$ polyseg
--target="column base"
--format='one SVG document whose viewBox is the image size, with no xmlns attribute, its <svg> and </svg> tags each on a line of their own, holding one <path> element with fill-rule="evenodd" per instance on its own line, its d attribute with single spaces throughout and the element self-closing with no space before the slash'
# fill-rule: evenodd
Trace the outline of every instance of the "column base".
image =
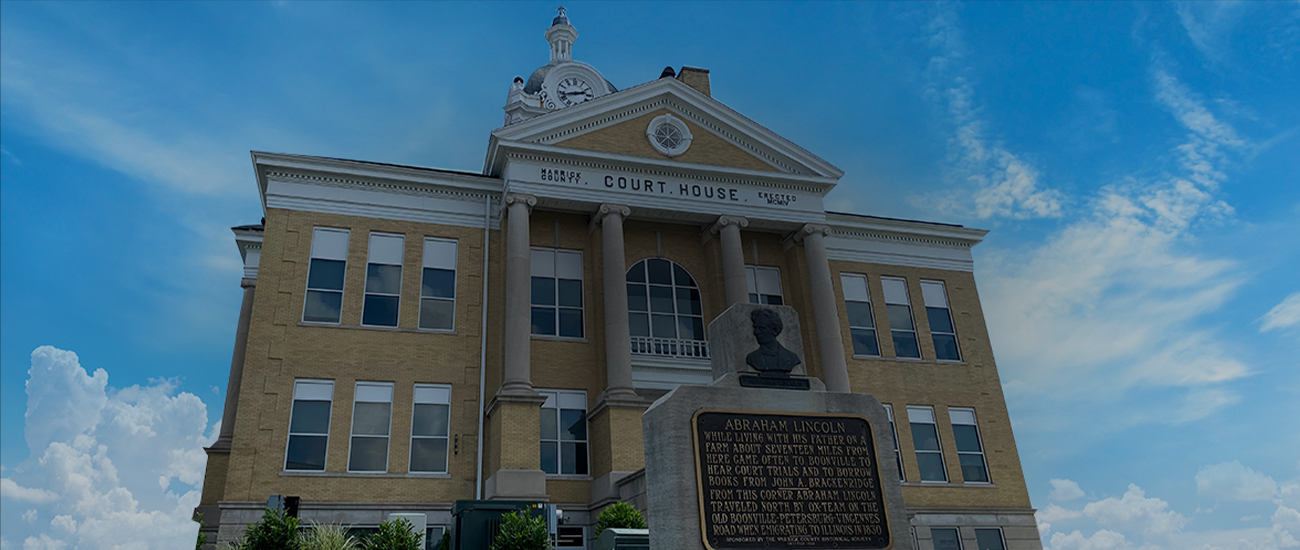
<svg viewBox="0 0 1300 550">
<path fill-rule="evenodd" d="M 498 471 L 488 478 L 485 483 L 485 498 L 489 500 L 532 500 L 549 501 L 549 496 L 546 492 L 546 474 L 541 470 L 503 469 Z"/>
</svg>

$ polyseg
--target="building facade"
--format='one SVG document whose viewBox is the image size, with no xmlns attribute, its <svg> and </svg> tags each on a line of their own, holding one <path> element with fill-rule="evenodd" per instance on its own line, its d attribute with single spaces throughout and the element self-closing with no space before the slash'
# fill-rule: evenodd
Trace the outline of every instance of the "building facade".
<svg viewBox="0 0 1300 550">
<path fill-rule="evenodd" d="M 393 513 L 422 513 L 434 538 L 448 525 L 457 499 L 531 499 L 557 503 L 564 513 L 562 545 L 590 547 L 596 515 L 615 500 L 645 505 L 641 414 L 650 403 L 678 385 L 709 383 L 708 323 L 734 302 L 786 304 L 799 313 L 809 375 L 823 378 L 829 390 L 871 393 L 892 415 L 907 511 L 919 549 L 1041 549 L 974 278 L 971 249 L 987 232 L 954 225 L 826 212 L 822 200 L 844 173 L 711 97 L 708 71 L 687 67 L 620 91 L 593 67 L 571 59 L 577 32 L 562 11 L 545 33 L 552 59 L 527 80 L 516 78 L 508 93 L 504 126 L 491 133 L 482 172 L 472 173 L 317 157 L 254 152 L 252 158 L 265 215 L 263 224 L 233 229 L 245 266 L 243 299 L 220 437 L 211 447 L 199 509 L 215 541 L 231 540 L 259 518 L 269 495 L 300 496 L 300 518 L 372 528 Z"/>
</svg>

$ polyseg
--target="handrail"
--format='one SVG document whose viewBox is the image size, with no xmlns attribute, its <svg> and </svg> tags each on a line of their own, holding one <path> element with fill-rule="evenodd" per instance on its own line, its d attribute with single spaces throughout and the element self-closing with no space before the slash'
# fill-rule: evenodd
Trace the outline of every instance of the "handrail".
<svg viewBox="0 0 1300 550">
<path fill-rule="evenodd" d="M 709 356 L 708 341 L 648 337 L 640 336 L 631 336 L 631 353 L 635 355 L 647 355 L 707 359 Z"/>
</svg>

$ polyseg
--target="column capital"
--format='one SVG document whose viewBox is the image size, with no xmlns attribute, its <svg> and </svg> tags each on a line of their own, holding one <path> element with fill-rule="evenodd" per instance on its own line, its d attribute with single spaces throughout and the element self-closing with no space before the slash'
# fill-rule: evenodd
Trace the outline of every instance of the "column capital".
<svg viewBox="0 0 1300 550">
<path fill-rule="evenodd" d="M 517 203 L 521 203 L 527 207 L 530 214 L 532 209 L 537 203 L 537 199 L 535 195 L 520 193 L 508 193 L 503 200 L 503 208 L 507 208 Z"/>
<path fill-rule="evenodd" d="M 631 211 L 630 207 L 626 205 L 610 203 L 602 203 L 592 215 L 589 225 L 589 233 L 594 233 L 595 229 L 603 224 L 605 218 L 610 215 L 617 214 L 624 220 L 630 215 Z"/>
<path fill-rule="evenodd" d="M 719 233 L 723 228 L 730 225 L 734 225 L 740 228 L 745 228 L 749 225 L 749 221 L 746 217 L 737 216 L 723 215 L 719 217 L 717 221 L 709 227 L 709 233 L 715 235 Z"/>
<path fill-rule="evenodd" d="M 793 233 L 786 237 L 784 241 L 786 251 L 787 249 L 794 244 L 802 243 L 807 237 L 818 234 L 824 237 L 832 235 L 834 231 L 829 225 L 823 224 L 816 224 L 810 223 L 804 225 Z"/>
</svg>

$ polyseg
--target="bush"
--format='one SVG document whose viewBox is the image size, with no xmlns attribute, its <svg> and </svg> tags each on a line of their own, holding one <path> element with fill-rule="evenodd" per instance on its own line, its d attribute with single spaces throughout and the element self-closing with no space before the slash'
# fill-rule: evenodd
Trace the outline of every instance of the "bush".
<svg viewBox="0 0 1300 550">
<path fill-rule="evenodd" d="M 267 509 L 260 521 L 252 525 L 246 530 L 242 539 L 232 547 L 241 550 L 302 550 L 302 546 L 299 531 L 300 524 L 297 518 L 287 516 L 283 510 L 273 509 Z"/>
<path fill-rule="evenodd" d="M 359 541 L 353 536 L 349 536 L 346 527 L 336 524 L 321 524 L 313 522 L 310 530 L 303 535 L 301 549 L 306 550 L 357 550 Z"/>
<path fill-rule="evenodd" d="M 450 530 L 444 530 L 443 535 L 439 544 L 436 548 L 436 550 L 451 550 L 451 537 Z"/>
<path fill-rule="evenodd" d="M 379 524 L 377 532 L 365 538 L 361 546 L 362 550 L 423 550 L 420 545 L 420 535 L 409 521 L 403 518 L 399 518 Z"/>
<path fill-rule="evenodd" d="M 620 501 L 607 506 L 599 515 L 594 535 L 598 538 L 605 529 L 610 528 L 647 529 L 648 525 L 641 513 L 629 504 Z"/>
<path fill-rule="evenodd" d="M 513 512 L 503 516 L 500 530 L 492 542 L 490 550 L 548 550 L 550 546 L 549 536 L 545 519 L 541 517 L 531 517 L 525 512 Z"/>
</svg>

